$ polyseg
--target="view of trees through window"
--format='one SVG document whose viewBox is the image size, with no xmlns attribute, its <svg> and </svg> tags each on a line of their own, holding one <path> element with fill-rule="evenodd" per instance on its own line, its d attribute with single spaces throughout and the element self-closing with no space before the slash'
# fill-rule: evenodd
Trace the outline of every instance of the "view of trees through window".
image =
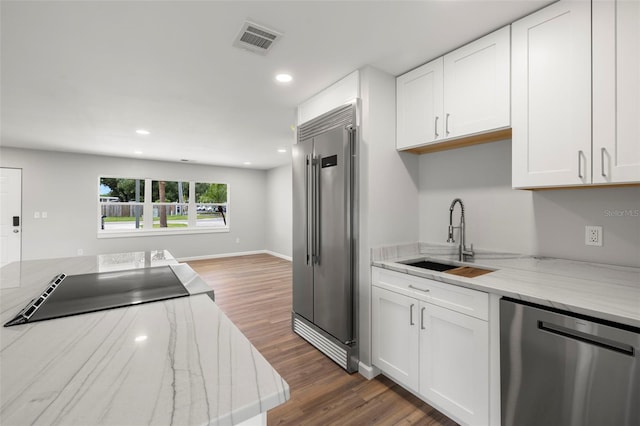
<svg viewBox="0 0 640 426">
<path fill-rule="evenodd" d="M 182 228 L 205 227 L 226 228 L 228 224 L 228 184 L 206 182 L 178 181 L 126 178 L 113 178 L 101 177 L 99 185 L 100 219 L 100 229 L 110 231 L 123 231 L 144 229 L 146 216 L 152 218 L 146 226 L 156 228 Z M 150 188 L 150 195 L 145 196 L 145 188 Z M 194 197 L 189 197 L 193 191 Z"/>
</svg>

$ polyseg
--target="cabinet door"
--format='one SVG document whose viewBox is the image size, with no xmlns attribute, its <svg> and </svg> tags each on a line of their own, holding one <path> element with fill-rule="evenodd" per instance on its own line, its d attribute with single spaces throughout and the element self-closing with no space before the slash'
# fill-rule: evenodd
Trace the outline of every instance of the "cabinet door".
<svg viewBox="0 0 640 426">
<path fill-rule="evenodd" d="M 444 89 L 445 137 L 457 137 L 510 126 L 510 27 L 508 26 L 464 46 L 444 56 Z"/>
<path fill-rule="evenodd" d="M 420 374 L 419 393 L 446 413 L 466 424 L 487 425 L 489 420 L 489 338 L 487 322 L 437 306 L 424 303 L 420 308 Z"/>
<path fill-rule="evenodd" d="M 593 173 L 593 183 L 620 183 L 640 181 L 640 0 L 599 0 L 593 2 Z"/>
<path fill-rule="evenodd" d="M 581 0 L 555 3 L 512 24 L 512 175 L 514 187 L 534 187 L 579 185 L 591 182 L 591 37 L 590 2 Z"/>
<path fill-rule="evenodd" d="M 373 300 L 372 309 L 372 350 L 373 364 L 390 377 L 409 388 L 418 391 L 418 344 L 419 334 L 417 325 L 419 304 L 417 300 L 378 287 L 372 286 L 372 293 Z"/>
<path fill-rule="evenodd" d="M 397 142 L 397 150 L 416 146 L 435 141 L 443 138 L 443 119 L 442 115 L 443 99 L 443 59 L 439 58 L 397 78 Z"/>
</svg>

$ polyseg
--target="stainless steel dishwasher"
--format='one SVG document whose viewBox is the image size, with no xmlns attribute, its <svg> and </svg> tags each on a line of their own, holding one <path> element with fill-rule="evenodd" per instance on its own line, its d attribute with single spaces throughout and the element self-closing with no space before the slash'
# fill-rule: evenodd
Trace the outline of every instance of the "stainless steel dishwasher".
<svg viewBox="0 0 640 426">
<path fill-rule="evenodd" d="M 519 301 L 503 298 L 500 303 L 501 405 L 501 421 L 503 426 L 531 426 L 536 425 L 571 426 L 640 425 L 640 329 Z"/>
</svg>

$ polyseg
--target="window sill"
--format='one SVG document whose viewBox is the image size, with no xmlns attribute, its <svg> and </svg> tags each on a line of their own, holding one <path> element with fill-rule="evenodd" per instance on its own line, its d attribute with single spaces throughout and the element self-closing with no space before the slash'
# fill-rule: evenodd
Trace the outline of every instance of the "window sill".
<svg viewBox="0 0 640 426">
<path fill-rule="evenodd" d="M 171 229 L 163 229 L 143 230 L 131 231 L 113 230 L 111 231 L 99 230 L 97 234 L 97 239 L 140 237 L 165 236 L 168 235 L 186 235 L 195 234 L 218 233 L 226 233 L 230 232 L 229 227 L 221 228 L 206 228 L 201 228 Z"/>
</svg>

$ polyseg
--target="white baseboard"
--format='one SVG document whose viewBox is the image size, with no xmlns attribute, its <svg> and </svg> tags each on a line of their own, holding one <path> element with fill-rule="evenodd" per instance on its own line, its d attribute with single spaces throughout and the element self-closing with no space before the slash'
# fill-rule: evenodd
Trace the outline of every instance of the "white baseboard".
<svg viewBox="0 0 640 426">
<path fill-rule="evenodd" d="M 201 260 L 205 260 L 212 259 L 229 257 L 246 256 L 248 255 L 263 254 L 267 252 L 264 250 L 259 250 L 255 251 L 251 251 L 230 253 L 217 254 L 198 256 L 186 257 L 176 258 L 177 261 L 181 262 Z"/>
<path fill-rule="evenodd" d="M 367 365 L 361 362 L 359 362 L 358 369 L 358 373 L 364 377 L 368 380 L 370 380 L 381 374 L 380 370 L 376 367 Z"/>
<path fill-rule="evenodd" d="M 269 250 L 265 250 L 264 252 L 273 256 L 281 258 L 285 260 L 292 261 L 292 256 L 289 256 L 285 255 L 275 252 Z"/>
<path fill-rule="evenodd" d="M 267 250 L 257 250 L 255 251 L 251 251 L 230 253 L 216 254 L 197 256 L 186 257 L 176 258 L 177 262 L 182 262 L 213 259 L 220 258 L 232 257 L 245 256 L 259 254 L 267 254 L 287 260 L 292 262 L 292 257 L 283 255 L 278 253 Z"/>
</svg>

